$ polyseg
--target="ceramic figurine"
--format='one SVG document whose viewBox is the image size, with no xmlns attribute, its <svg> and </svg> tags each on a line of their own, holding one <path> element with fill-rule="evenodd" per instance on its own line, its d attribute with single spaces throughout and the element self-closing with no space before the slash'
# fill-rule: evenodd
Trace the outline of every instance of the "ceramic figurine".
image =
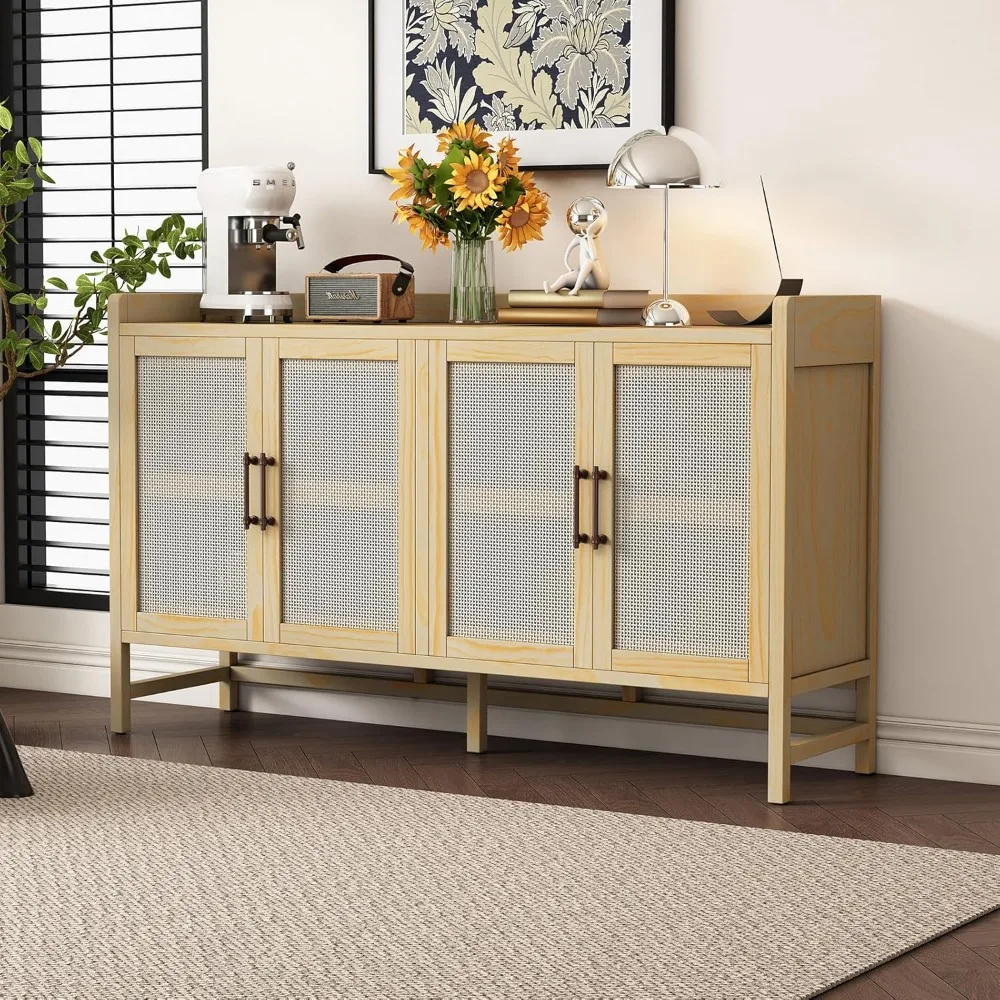
<svg viewBox="0 0 1000 1000">
<path fill-rule="evenodd" d="M 567 212 L 567 222 L 574 235 L 567 248 L 563 262 L 567 270 L 551 284 L 547 282 L 542 285 L 546 293 L 555 293 L 564 288 L 570 288 L 568 295 L 577 295 L 581 289 L 608 289 L 610 284 L 608 269 L 602 258 L 599 239 L 607 223 L 607 211 L 604 204 L 597 198 L 583 197 L 573 202 Z M 578 250 L 577 268 L 572 268 L 571 259 L 574 250 Z"/>
</svg>

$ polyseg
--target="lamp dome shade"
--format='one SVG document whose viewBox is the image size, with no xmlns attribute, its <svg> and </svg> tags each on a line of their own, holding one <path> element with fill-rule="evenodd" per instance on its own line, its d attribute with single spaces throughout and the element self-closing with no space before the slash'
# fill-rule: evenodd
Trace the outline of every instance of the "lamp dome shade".
<svg viewBox="0 0 1000 1000">
<path fill-rule="evenodd" d="M 721 187 L 721 173 L 718 163 L 718 158 L 710 144 L 698 134 L 686 129 L 674 126 L 665 134 L 656 130 L 647 130 L 630 137 L 614 156 L 608 170 L 607 186 L 618 188 L 670 188 Z"/>
</svg>

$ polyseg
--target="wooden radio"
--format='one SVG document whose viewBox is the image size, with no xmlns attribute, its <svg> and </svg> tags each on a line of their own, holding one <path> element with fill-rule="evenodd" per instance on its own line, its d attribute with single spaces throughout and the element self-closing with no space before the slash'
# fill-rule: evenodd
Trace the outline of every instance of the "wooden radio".
<svg viewBox="0 0 1000 1000">
<path fill-rule="evenodd" d="M 415 313 L 415 291 L 412 265 L 392 255 L 376 254 L 361 254 L 339 258 L 329 263 L 322 272 L 307 275 L 305 281 L 305 300 L 306 318 L 315 321 L 405 321 L 413 318 Z M 389 259 L 401 265 L 398 273 L 340 273 L 343 268 L 359 263 Z"/>
</svg>

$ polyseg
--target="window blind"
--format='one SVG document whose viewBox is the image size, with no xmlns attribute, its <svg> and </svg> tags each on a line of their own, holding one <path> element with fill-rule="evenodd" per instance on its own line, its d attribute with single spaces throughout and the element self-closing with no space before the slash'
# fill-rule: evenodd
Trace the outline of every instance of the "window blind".
<svg viewBox="0 0 1000 1000">
<path fill-rule="evenodd" d="M 32 195 L 15 233 L 21 244 L 9 255 L 15 281 L 35 290 L 49 277 L 62 277 L 72 290 L 77 273 L 91 269 L 90 251 L 112 245 L 127 232 L 143 232 L 174 212 L 194 223 L 200 218 L 195 185 L 207 158 L 206 3 L 202 0 L 1 0 L 5 22 L 11 26 L 4 81 L 17 136 L 35 135 L 43 141 L 45 167 L 58 183 Z M 109 590 L 107 348 L 100 342 L 79 352 L 66 367 L 42 379 L 22 381 L 6 400 L 4 417 L 6 601 L 12 603 L 105 609 Z M 172 279 L 150 276 L 143 290 L 201 290 L 201 260 L 172 263 Z M 47 323 L 72 316 L 72 295 L 48 289 Z"/>
</svg>

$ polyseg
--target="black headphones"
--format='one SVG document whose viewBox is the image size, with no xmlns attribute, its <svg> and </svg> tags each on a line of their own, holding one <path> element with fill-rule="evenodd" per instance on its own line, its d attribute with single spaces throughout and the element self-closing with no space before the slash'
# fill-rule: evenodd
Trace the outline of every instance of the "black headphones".
<svg viewBox="0 0 1000 1000">
<path fill-rule="evenodd" d="M 412 265 L 393 255 L 377 254 L 358 254 L 360 255 L 346 256 L 332 261 L 325 266 L 324 270 L 331 273 L 336 273 L 345 267 L 364 262 L 386 260 L 394 261 L 400 265 L 400 269 L 391 287 L 392 293 L 397 296 L 403 295 L 409 286 L 415 270 Z"/>
</svg>

